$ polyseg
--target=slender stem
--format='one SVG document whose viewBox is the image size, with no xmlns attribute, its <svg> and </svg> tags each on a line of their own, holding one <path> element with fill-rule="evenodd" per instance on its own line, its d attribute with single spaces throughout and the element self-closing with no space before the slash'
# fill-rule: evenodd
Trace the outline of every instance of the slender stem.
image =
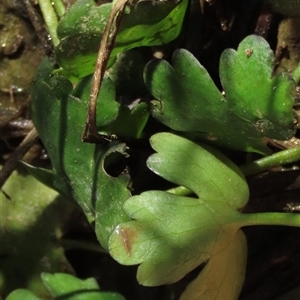
<svg viewBox="0 0 300 300">
<path fill-rule="evenodd" d="M 52 40 L 54 46 L 56 46 L 59 44 L 59 40 L 56 32 L 58 24 L 58 19 L 55 11 L 52 5 L 52 1 L 50 0 L 39 0 L 39 5 L 47 28 Z"/>
<path fill-rule="evenodd" d="M 238 219 L 240 217 L 239 224 L 243 224 L 243 226 L 266 225 L 276 225 L 283 226 L 300 227 L 300 214 L 292 213 L 249 213 L 249 214 L 246 213 L 242 214 L 238 214 Z M 190 194 L 193 192 L 188 189 L 182 186 L 177 187 L 172 189 L 167 190 L 167 192 L 172 193 L 178 195 L 185 196 Z"/>
<path fill-rule="evenodd" d="M 299 62 L 296 67 L 293 73 L 293 78 L 297 86 L 300 82 L 300 62 Z"/>
<path fill-rule="evenodd" d="M 246 214 L 241 214 L 241 215 L 243 226 L 264 225 L 275 225 L 284 226 L 299 227 L 300 229 L 300 214 L 294 213 L 248 213 L 250 214 L 244 213 Z"/>
<path fill-rule="evenodd" d="M 99 134 L 97 129 L 96 122 L 96 114 L 97 100 L 100 89 L 108 61 L 109 61 L 110 54 L 113 49 L 115 41 L 121 22 L 124 12 L 127 6 L 130 7 L 134 6 L 139 0 L 117 0 L 113 5 L 111 12 L 104 31 L 102 36 L 97 58 L 96 63 L 95 70 L 93 75 L 88 114 L 86 122 L 82 136 L 82 140 L 86 142 L 110 142 L 114 136 L 107 137 L 107 136 Z"/>
<path fill-rule="evenodd" d="M 38 138 L 38 134 L 35 128 L 33 128 L 26 136 L 19 146 L 13 151 L 8 159 L 3 166 L 3 167 L 0 172 L 0 188 L 3 188 L 2 187 L 11 174 L 15 169 L 16 168 L 18 163 L 33 145 L 37 142 Z"/>
<path fill-rule="evenodd" d="M 65 7 L 65 6 L 62 0 L 52 0 L 54 5 L 55 10 L 57 14 L 60 18 L 64 15 L 66 10 Z"/>
<path fill-rule="evenodd" d="M 107 252 L 100 244 L 96 244 L 84 241 L 69 239 L 62 239 L 61 242 L 61 244 L 64 248 L 69 249 L 79 249 L 83 250 L 92 251 L 100 253 L 104 253 L 107 254 Z"/>
<path fill-rule="evenodd" d="M 110 140 L 109 138 L 98 134 L 96 123 L 96 115 L 97 99 L 104 75 L 109 58 L 114 45 L 115 40 L 120 24 L 122 16 L 128 2 L 128 0 L 116 0 L 118 1 L 114 4 L 101 39 L 101 41 L 97 57 L 95 69 L 93 76 L 91 89 L 89 106 L 87 118 L 82 137 L 82 141 L 90 141 L 96 139 L 109 142 Z M 88 136 L 91 135 L 92 137 Z"/>
<path fill-rule="evenodd" d="M 24 0 L 24 2 L 27 12 L 29 18 L 34 28 L 37 35 L 43 46 L 46 55 L 49 57 L 52 62 L 54 62 L 54 48 L 53 44 L 49 41 L 49 35 L 48 33 L 45 25 L 40 14 L 40 11 L 35 7 L 34 0 Z"/>
<path fill-rule="evenodd" d="M 240 166 L 240 168 L 242 172 L 245 176 L 252 175 L 265 171 L 271 168 L 276 167 L 280 165 L 295 162 L 300 160 L 300 146 L 298 147 L 292 148 L 285 150 L 281 151 L 270 156 L 268 156 L 250 163 L 245 165 Z"/>
</svg>

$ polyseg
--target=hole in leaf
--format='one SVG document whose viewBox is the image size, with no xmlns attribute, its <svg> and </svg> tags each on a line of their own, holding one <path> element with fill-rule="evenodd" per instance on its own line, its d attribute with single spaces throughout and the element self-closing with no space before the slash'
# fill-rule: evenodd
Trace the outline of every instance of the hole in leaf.
<svg viewBox="0 0 300 300">
<path fill-rule="evenodd" d="M 109 154 L 106 158 L 104 162 L 104 168 L 107 174 L 113 177 L 117 177 L 123 174 L 125 174 L 129 172 L 128 169 L 128 167 L 126 159 L 123 155 L 117 152 L 116 152 Z"/>
</svg>

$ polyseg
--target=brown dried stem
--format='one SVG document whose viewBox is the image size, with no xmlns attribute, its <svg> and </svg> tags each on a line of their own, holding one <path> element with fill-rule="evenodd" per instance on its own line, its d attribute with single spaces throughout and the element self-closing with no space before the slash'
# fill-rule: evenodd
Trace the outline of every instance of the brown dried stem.
<svg viewBox="0 0 300 300">
<path fill-rule="evenodd" d="M 27 135 L 21 143 L 11 154 L 8 159 L 3 166 L 2 170 L 0 172 L 0 188 L 3 188 L 2 187 L 13 171 L 15 170 L 18 163 L 28 151 L 37 141 L 39 137 L 37 132 L 35 128 L 33 128 Z"/>
<path fill-rule="evenodd" d="M 116 36 L 121 22 L 122 16 L 126 6 L 130 6 L 134 5 L 135 1 L 125 0 L 118 0 L 114 6 L 112 10 L 104 31 L 101 41 L 100 47 L 98 53 L 95 69 L 93 76 L 90 96 L 90 100 L 87 118 L 82 136 L 82 140 L 86 142 L 110 142 L 112 138 L 105 135 L 99 134 L 97 129 L 96 122 L 96 112 L 97 100 L 99 92 L 109 58 L 111 52 L 113 48 Z"/>
</svg>

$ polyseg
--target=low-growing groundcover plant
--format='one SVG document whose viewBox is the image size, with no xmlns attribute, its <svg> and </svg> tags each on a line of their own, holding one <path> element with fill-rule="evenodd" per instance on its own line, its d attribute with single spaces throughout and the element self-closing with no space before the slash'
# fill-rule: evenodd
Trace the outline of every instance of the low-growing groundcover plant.
<svg viewBox="0 0 300 300">
<path fill-rule="evenodd" d="M 103 292 L 99 290 L 99 286 L 94 278 L 90 278 L 85 280 L 81 280 L 69 274 L 60 273 L 54 274 L 43 273 L 41 276 L 42 280 L 50 294 L 52 295 L 54 299 L 61 299 L 61 298 L 86 300 L 90 299 L 105 300 L 125 300 L 122 296 L 116 293 Z M 11 300 L 23 299 L 26 300 L 39 300 L 40 298 L 36 296 L 31 292 L 27 290 L 23 289 L 18 289 L 10 294 L 6 299 Z"/>
<path fill-rule="evenodd" d="M 249 189 L 245 176 L 255 174 L 283 164 L 300 161 L 300 146 L 272 154 L 268 141 L 273 140 L 287 140 L 293 138 L 297 129 L 297 122 L 293 109 L 296 88 L 300 80 L 300 61 L 292 73 L 284 72 L 273 74 L 274 54 L 266 40 L 258 35 L 249 35 L 239 42 L 237 49 L 225 49 L 221 54 L 219 66 L 220 89 L 194 55 L 186 49 L 175 49 L 170 60 L 154 59 L 147 62 L 135 48 L 164 45 L 176 39 L 183 30 L 188 1 L 142 1 L 124 11 L 108 64 L 109 70 L 103 80 L 97 102 L 97 129 L 102 134 L 114 138 L 107 142 L 83 143 L 81 138 L 86 119 L 94 69 L 99 43 L 112 7 L 111 2 L 97 6 L 92 0 L 79 0 L 66 11 L 60 1 L 54 1 L 57 15 L 62 17 L 59 22 L 51 6 L 46 9 L 39 3 L 44 16 L 53 12 L 53 16 L 47 24 L 54 43 L 56 64 L 45 58 L 38 70 L 32 88 L 31 118 L 51 161 L 51 169 L 25 165 L 27 171 L 37 179 L 80 207 L 94 231 L 103 250 L 122 265 L 138 265 L 137 280 L 142 285 L 151 287 L 175 283 L 200 266 L 198 274 L 178 297 L 182 299 L 227 300 L 238 299 L 245 277 L 247 257 L 247 242 L 242 227 L 257 225 L 279 225 L 300 227 L 300 214 L 286 212 L 250 213 L 242 212 L 249 199 Z M 69 274 L 50 274 L 52 268 L 47 268 L 50 272 L 41 274 L 43 291 L 34 292 L 34 284 L 27 290 L 15 290 L 6 299 L 39 299 L 48 293 L 55 299 L 124 299 L 120 294 L 102 292 L 94 279 L 81 280 Z M 160 184 L 155 188 L 137 193 L 136 177 L 131 176 L 130 161 L 138 160 L 143 143 L 149 140 L 152 152 L 147 159 L 147 166 L 168 189 L 162 189 Z M 227 151 L 255 153 L 265 157 L 239 167 L 226 156 Z M 133 94 L 150 94 L 154 101 L 141 100 L 126 104 L 115 100 L 129 92 Z M 60 254 L 67 273 L 74 273 L 64 256 Z M 154 120 L 164 125 L 149 129 L 149 123 Z M 63 234 L 57 229 L 54 241 L 58 241 Z M 67 214 L 73 204 L 69 203 L 63 211 Z"/>
</svg>

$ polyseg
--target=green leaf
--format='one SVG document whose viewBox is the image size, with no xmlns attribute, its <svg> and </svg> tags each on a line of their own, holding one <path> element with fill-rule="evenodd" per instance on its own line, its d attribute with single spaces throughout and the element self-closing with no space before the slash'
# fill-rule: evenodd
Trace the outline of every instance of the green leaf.
<svg viewBox="0 0 300 300">
<path fill-rule="evenodd" d="M 3 296 L 15 289 L 20 287 L 24 287 L 32 291 L 38 296 L 45 300 L 49 295 L 42 283 L 40 277 L 40 273 L 45 271 L 58 272 L 73 272 L 72 268 L 65 257 L 63 248 L 59 244 L 59 240 L 62 234 L 62 228 L 66 223 L 75 207 L 68 200 L 61 197 L 54 191 L 39 182 L 33 177 L 29 175 L 23 170 L 23 173 L 14 172 L 10 177 L 3 187 L 1 193 L 1 233 L 0 237 L 1 251 L 0 289 Z M 30 293 L 25 297 L 26 292 L 22 291 L 19 299 L 30 299 Z"/>
<path fill-rule="evenodd" d="M 55 299 L 59 299 L 63 298 L 69 300 L 125 300 L 121 295 L 116 293 L 102 292 L 100 290 L 96 280 L 94 278 L 90 278 L 83 280 L 77 278 L 73 276 L 68 274 L 58 273 L 54 274 L 44 273 L 42 275 L 42 279 L 47 288 Z"/>
<path fill-rule="evenodd" d="M 111 236 L 109 242 L 109 252 L 119 262 L 127 265 L 140 264 L 137 276 L 139 282 L 144 285 L 151 286 L 174 283 L 199 265 L 207 261 L 219 260 L 218 256 L 231 244 L 243 220 L 242 216 L 237 210 L 245 205 L 248 199 L 249 193 L 245 180 L 236 167 L 225 156 L 207 146 L 200 146 L 184 138 L 168 133 L 155 134 L 151 139 L 152 147 L 158 152 L 148 159 L 148 165 L 154 172 L 174 183 L 183 185 L 192 190 L 198 198 L 192 198 L 180 196 L 161 191 L 151 191 L 145 192 L 138 196 L 133 196 L 124 203 L 123 209 L 132 220 L 118 225 Z"/>
<path fill-rule="evenodd" d="M 56 49 L 56 58 L 58 63 L 64 70 L 64 74 L 71 78 L 81 78 L 94 72 L 97 55 L 102 35 L 111 10 L 111 3 L 103 4 L 97 7 L 93 0 L 79 0 L 69 9 L 58 25 L 58 35 L 61 41 L 59 45 Z M 154 4 L 150 1 L 141 1 L 131 9 L 130 14 L 124 14 L 116 40 L 114 49 L 110 56 L 109 66 L 115 59 L 117 54 L 124 51 L 141 46 L 151 46 L 169 43 L 179 35 L 187 6 L 189 0 L 183 0 L 176 3 L 171 1 L 158 2 Z"/>
<path fill-rule="evenodd" d="M 221 94 L 204 68 L 188 51 L 181 49 L 174 52 L 172 60 L 172 66 L 163 60 L 155 60 L 146 65 L 144 77 L 147 87 L 157 100 L 152 101 L 152 114 L 159 121 L 173 129 L 198 139 L 204 139 L 213 144 L 243 151 L 251 151 L 266 154 L 270 152 L 266 144 L 267 138 L 286 139 L 292 137 L 294 132 L 293 113 L 293 95 L 295 84 L 287 74 L 279 74 L 272 78 L 273 62 L 274 56 L 268 44 L 263 38 L 252 35 L 244 39 L 239 46 L 237 52 L 231 49 L 225 50 L 221 57 L 220 66 L 220 75 L 226 97 Z"/>
<path fill-rule="evenodd" d="M 151 137 L 150 142 L 152 147 L 157 153 L 150 156 L 147 162 L 148 167 L 154 172 L 160 176 L 176 184 L 185 186 L 200 196 L 201 200 L 211 199 L 221 201 L 229 205 L 234 209 L 239 209 L 245 206 L 249 197 L 249 191 L 243 175 L 236 165 L 217 150 L 205 144 L 196 144 L 176 135 L 167 133 L 160 133 Z"/>
<path fill-rule="evenodd" d="M 128 219 L 121 209 L 122 204 L 131 195 L 127 187 L 130 179 L 128 174 L 123 174 L 115 178 L 106 173 L 106 169 L 111 164 L 116 162 L 121 156 L 126 155 L 126 145 L 116 141 L 107 145 L 83 143 L 81 137 L 87 113 L 88 92 L 90 83 L 89 78 L 85 79 L 77 85 L 72 95 L 69 88 L 70 82 L 65 78 L 57 75 L 50 77 L 53 68 L 46 60 L 40 68 L 33 86 L 31 111 L 34 124 L 51 160 L 53 168 L 52 174 L 47 170 L 33 168 L 29 171 L 46 184 L 73 199 L 78 203 L 91 223 L 95 221 L 96 234 L 103 247 L 107 248 L 107 240 L 113 229 L 117 224 Z M 100 92 L 101 102 L 108 103 L 99 112 L 99 125 L 110 124 L 118 115 L 119 104 L 114 101 L 114 91 L 110 80 L 106 79 Z M 56 89 L 57 85 L 62 88 Z"/>
<path fill-rule="evenodd" d="M 99 129 L 110 124 L 115 120 L 116 120 L 118 116 L 118 112 L 120 108 L 120 104 L 115 101 L 116 95 L 114 86 L 113 82 L 109 78 L 105 76 L 103 80 L 102 86 L 99 93 L 97 104 L 97 128 Z M 85 106 L 83 110 L 83 113 L 87 114 L 87 103 L 89 102 L 91 89 L 92 80 L 92 76 L 88 76 L 80 80 L 73 92 L 73 96 L 83 102 L 84 102 Z M 105 132 L 110 135 L 112 132 Z"/>
<path fill-rule="evenodd" d="M 139 95 L 144 94 L 147 90 L 143 78 L 143 73 L 146 63 L 145 59 L 141 53 L 134 49 L 125 52 L 119 53 L 117 57 L 116 61 L 111 68 L 107 70 L 106 74 L 112 79 L 115 85 L 116 89 L 117 95 L 127 96 L 127 95 L 131 97 L 135 95 Z"/>
<path fill-rule="evenodd" d="M 135 106 L 132 110 L 126 106 L 120 106 L 118 118 L 109 126 L 105 128 L 105 132 L 106 131 L 112 132 L 118 136 L 126 137 L 131 138 L 141 138 L 143 134 L 143 131 L 147 123 L 149 117 L 149 113 L 148 106 L 145 102 L 141 102 Z"/>
<path fill-rule="evenodd" d="M 21 300 L 19 299 L 26 300 L 42 300 L 42 299 L 34 295 L 35 294 L 27 290 L 23 289 L 17 289 L 8 295 L 8 297 L 6 297 L 6 300 Z"/>
<path fill-rule="evenodd" d="M 272 77 L 274 56 L 267 42 L 261 36 L 251 35 L 242 41 L 237 50 L 229 49 L 225 50 L 222 54 L 220 64 L 220 76 L 222 85 L 226 93 L 226 98 L 229 101 L 228 108 L 233 110 L 235 115 L 242 120 L 246 120 L 264 136 L 277 139 L 287 139 L 293 136 L 294 130 L 293 106 L 295 85 L 289 74 L 281 73 Z"/>
<path fill-rule="evenodd" d="M 97 281 L 93 278 L 89 278 L 84 280 L 79 279 L 69 274 L 61 273 L 52 274 L 48 273 L 43 273 L 41 276 L 44 284 L 50 292 L 54 299 L 77 300 L 126 300 L 120 294 L 111 292 L 104 292 L 100 291 Z M 41 300 L 28 290 L 18 289 L 10 294 L 5 300 Z"/>
<path fill-rule="evenodd" d="M 143 130 L 148 120 L 149 116 L 148 107 L 146 103 L 139 103 L 132 109 L 115 101 L 116 96 L 114 84 L 109 77 L 104 77 L 103 82 L 97 103 L 97 127 L 99 131 L 105 134 L 110 135 L 115 134 L 113 135 L 130 138 L 141 138 Z M 73 92 L 73 96 L 85 102 L 83 103 L 88 103 L 90 95 L 92 76 L 87 76 L 80 81 Z"/>
</svg>

